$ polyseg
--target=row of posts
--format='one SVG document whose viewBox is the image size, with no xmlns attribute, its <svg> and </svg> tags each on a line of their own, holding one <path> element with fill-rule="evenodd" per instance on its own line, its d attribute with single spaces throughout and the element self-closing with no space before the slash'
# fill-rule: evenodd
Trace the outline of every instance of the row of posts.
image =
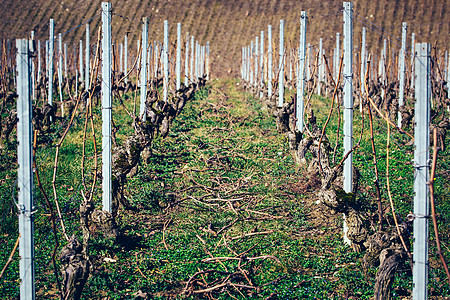
<svg viewBox="0 0 450 300">
<path fill-rule="evenodd" d="M 264 30 L 249 45 L 242 48 L 241 78 L 255 87 L 261 89 L 260 96 L 262 98 L 264 87 L 268 98 L 272 98 L 274 82 L 278 84 L 278 90 L 279 106 L 282 106 L 284 93 L 280 86 L 285 86 L 284 78 L 288 78 L 291 83 L 289 87 L 293 86 L 293 73 L 298 74 L 297 81 L 304 82 L 316 80 L 317 94 L 328 96 L 327 91 L 324 87 L 327 83 L 326 69 L 324 61 L 325 50 L 323 48 L 323 39 L 320 37 L 317 61 L 317 69 L 313 79 L 311 70 L 314 57 L 313 48 L 310 44 L 300 40 L 299 47 L 288 51 L 284 50 L 284 20 L 280 20 L 280 44 L 279 49 L 280 59 L 277 69 L 273 64 L 274 59 L 272 45 L 272 25 L 267 26 L 267 51 L 264 51 Z M 379 81 L 382 85 L 382 96 L 384 100 L 388 78 L 392 78 L 393 73 L 397 73 L 397 77 L 399 84 L 398 92 L 399 108 L 403 107 L 406 91 L 407 82 L 412 90 L 415 84 L 414 80 L 415 68 L 414 60 L 415 54 L 415 33 L 411 33 L 411 43 L 407 44 L 407 23 L 403 21 L 398 54 L 395 58 L 395 51 L 391 51 L 393 56 L 388 58 L 388 40 L 384 39 L 380 55 L 372 54 L 371 70 L 367 70 L 367 62 L 369 54 L 366 41 L 367 33 L 367 28 L 363 26 L 361 34 L 361 52 L 354 55 L 361 55 L 355 61 L 360 61 L 359 73 L 360 77 L 359 83 L 361 96 L 365 96 L 365 89 L 364 84 L 366 71 L 368 71 L 371 78 Z M 334 81 L 338 80 L 341 51 L 341 34 L 336 32 L 336 45 L 333 49 L 331 72 Z M 446 81 L 447 87 L 450 92 L 450 60 L 447 50 L 443 54 L 439 54 L 442 73 L 442 79 Z M 398 68 L 388 67 L 389 61 L 398 61 Z M 398 111 L 397 126 L 402 127 L 401 113 Z M 301 37 L 304 30 L 302 26 L 299 33 Z M 407 54 L 411 58 L 407 64 Z M 301 97 L 301 90 L 296 97 Z M 299 91 L 305 86 L 301 85 Z M 304 62 L 304 68 L 300 65 Z"/>
<path fill-rule="evenodd" d="M 32 63 L 32 98 L 36 100 L 35 88 L 40 82 L 44 73 L 53 83 L 54 73 L 54 57 L 57 56 L 57 82 L 59 89 L 59 100 L 63 102 L 63 93 L 62 89 L 63 79 L 68 77 L 68 63 L 67 44 L 62 42 L 62 35 L 54 36 L 54 19 L 49 20 L 49 40 L 45 41 L 45 74 L 42 70 L 43 63 L 41 59 L 41 41 L 37 40 L 37 50 L 35 54 L 37 61 L 37 67 L 33 58 Z M 168 21 L 164 21 L 164 42 L 162 47 L 158 41 L 148 44 L 148 19 L 144 17 L 143 24 L 142 40 L 137 43 L 142 45 L 142 53 L 148 53 L 140 56 L 141 70 L 147 70 L 147 72 L 141 72 L 141 86 L 151 78 L 156 78 L 162 74 L 164 81 L 164 99 L 167 100 L 167 88 L 169 81 L 170 64 L 169 60 Z M 204 76 L 209 80 L 210 74 L 210 57 L 209 42 L 202 46 L 193 36 L 188 36 L 185 45 L 185 71 L 184 82 L 186 86 Z M 88 91 L 90 85 L 91 51 L 89 22 L 86 27 L 86 39 L 83 49 L 83 41 L 79 40 L 79 56 L 74 46 L 73 63 L 78 55 L 78 67 L 75 66 L 75 94 L 78 94 L 78 82 L 84 83 L 84 89 L 80 86 L 80 92 Z M 181 36 L 181 24 L 177 23 L 177 41 L 175 75 L 176 79 L 175 85 L 178 91 L 181 87 L 181 67 L 182 63 L 181 50 L 184 45 Z M 119 72 L 124 74 L 126 85 L 128 81 L 128 36 L 124 35 L 124 43 L 119 44 L 119 55 L 120 65 Z M 53 84 L 48 84 L 47 102 L 52 106 L 55 91 Z M 6 57 L 9 57 L 9 47 L 5 47 Z M 53 50 L 55 41 L 58 45 L 58 51 Z M 31 32 L 31 40 L 35 41 L 34 32 Z M 62 115 L 64 118 L 64 106 L 62 106 Z M 142 88 L 143 93 L 145 96 L 145 88 Z M 9 45 L 9 40 L 3 43 Z"/>
<path fill-rule="evenodd" d="M 414 141 L 415 145 L 414 158 L 415 169 L 414 184 L 414 215 L 418 217 L 414 219 L 413 279 L 413 299 L 427 299 L 428 267 L 428 218 L 429 214 L 428 199 L 430 128 L 430 97 L 431 93 L 430 72 L 430 44 L 424 43 L 414 43 L 415 39 L 414 34 L 411 55 L 411 86 L 415 88 L 415 116 Z M 261 90 L 267 85 L 267 98 L 274 98 L 273 86 L 278 74 L 278 107 L 283 107 L 285 87 L 284 83 L 286 54 L 284 47 L 284 20 L 280 20 L 279 49 L 279 65 L 277 70 L 273 70 L 272 25 L 268 26 L 268 38 L 267 62 L 265 65 L 264 34 L 263 30 L 248 46 L 242 48 L 241 78 L 245 81 Z M 353 60 L 353 3 L 344 1 L 343 8 L 343 69 L 342 73 L 344 133 L 343 141 L 344 155 L 350 153 L 344 163 L 344 179 L 343 188 L 348 193 L 353 192 L 353 157 L 351 151 L 353 147 L 353 111 L 354 107 L 353 98 L 354 83 Z M 306 71 L 308 63 L 306 36 L 307 13 L 302 10 L 300 18 L 300 35 L 296 71 L 297 80 L 296 85 L 296 129 L 302 133 L 304 129 L 303 119 L 304 111 L 305 82 L 310 79 Z M 403 106 L 405 84 L 407 43 L 406 38 L 407 23 L 402 23 L 402 41 L 399 56 L 398 77 L 400 85 L 399 94 L 399 107 Z M 367 29 L 363 28 L 362 35 L 361 60 L 359 84 L 364 87 L 365 75 L 367 68 L 367 52 L 366 39 Z M 334 63 L 333 73 L 336 84 L 340 84 L 338 79 L 340 56 L 340 34 L 337 33 L 333 59 Z M 318 68 L 319 83 L 325 83 L 322 40 L 320 39 L 319 47 Z M 380 61 L 380 73 L 383 83 L 387 77 L 385 67 L 387 54 L 385 41 Z M 450 72 L 450 64 L 446 53 L 447 79 Z M 401 114 L 397 122 L 401 127 Z M 321 94 L 319 84 L 317 94 Z M 364 88 L 360 89 L 364 94 Z"/>
<path fill-rule="evenodd" d="M 32 104 L 34 85 L 34 64 L 33 59 L 35 55 L 34 42 L 34 33 L 31 40 L 23 39 L 16 40 L 17 53 L 16 60 L 18 101 L 17 106 L 18 123 L 17 127 L 18 141 L 18 180 L 19 190 L 18 197 L 19 217 L 20 299 L 35 299 L 34 275 L 35 271 L 34 260 L 33 184 L 32 155 Z M 111 178 L 112 174 L 111 163 L 112 150 L 111 146 L 112 88 L 111 82 L 113 61 L 111 23 L 111 2 L 102 2 L 101 9 L 102 32 L 101 43 L 101 94 L 102 116 L 102 202 L 103 210 L 111 212 L 112 194 Z M 185 56 L 185 76 L 184 81 L 185 87 L 203 77 L 209 78 L 209 41 L 204 47 L 192 36 L 186 41 Z M 146 89 L 148 82 L 147 74 L 149 70 L 148 49 L 148 19 L 144 17 L 143 24 L 142 46 L 140 79 L 141 85 L 141 103 L 145 103 Z M 163 95 L 164 101 L 168 101 L 169 69 L 169 34 L 168 21 L 164 21 L 164 38 L 161 56 L 163 64 Z M 80 41 L 79 75 L 81 80 L 84 74 L 85 84 L 85 90 L 89 89 L 90 66 L 89 61 L 89 23 L 86 27 L 86 48 L 85 65 L 83 70 L 82 42 Z M 48 78 L 53 78 L 54 30 L 54 23 L 53 18 L 50 22 L 50 33 L 49 40 L 46 44 L 46 62 Z M 177 91 L 181 88 L 181 50 L 182 46 L 181 31 L 181 24 L 177 23 L 177 43 L 175 68 L 176 84 Z M 62 74 L 62 47 L 61 34 L 58 38 L 59 51 L 58 72 L 60 95 L 62 100 L 61 82 Z M 127 36 L 125 36 L 125 44 L 119 48 L 120 56 L 124 58 L 123 71 L 127 72 Z M 53 85 L 50 80 L 48 87 L 48 103 L 52 105 Z M 41 74 L 40 44 L 38 40 L 38 79 Z M 67 56 L 64 55 L 65 72 L 67 77 Z M 145 121 L 145 108 L 141 112 L 141 118 Z M 160 44 L 156 43 L 155 55 Z M 159 69 L 156 64 L 155 73 Z"/>
<path fill-rule="evenodd" d="M 166 19 L 164 22 L 164 35 L 161 55 L 159 50 L 160 46 L 157 42 L 150 46 L 148 40 L 148 18 L 144 16 L 142 27 L 142 41 L 140 42 L 142 46 L 141 62 L 140 83 L 141 94 L 140 97 L 140 117 L 144 122 L 146 118 L 145 103 L 147 93 L 148 77 L 150 70 L 150 58 L 153 52 L 155 56 L 154 62 L 155 78 L 157 77 L 158 63 L 158 56 L 160 55 L 162 63 L 163 77 L 163 101 L 167 102 L 169 79 L 169 45 L 169 23 Z M 210 75 L 209 62 L 209 42 L 203 45 L 196 41 L 194 36 L 191 36 L 186 39 L 185 50 L 185 64 L 184 85 L 187 86 L 193 82 L 197 82 L 199 78 L 204 77 L 208 80 Z M 176 90 L 181 89 L 181 66 L 182 62 L 181 51 L 183 44 L 181 34 L 181 23 L 177 23 L 177 42 L 175 68 L 176 84 Z"/>
</svg>

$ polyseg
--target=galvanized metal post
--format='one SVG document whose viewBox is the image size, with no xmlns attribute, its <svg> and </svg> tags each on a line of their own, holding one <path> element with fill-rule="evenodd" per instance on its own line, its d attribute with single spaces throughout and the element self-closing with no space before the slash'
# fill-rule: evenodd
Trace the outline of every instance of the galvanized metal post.
<svg viewBox="0 0 450 300">
<path fill-rule="evenodd" d="M 49 42 L 47 39 L 45 42 L 45 61 L 46 71 L 45 73 L 48 78 L 49 64 Z"/>
<path fill-rule="evenodd" d="M 38 53 L 38 65 L 37 78 L 37 82 L 39 83 L 41 78 L 42 70 L 41 72 L 42 67 L 41 56 L 41 42 L 39 39 L 37 43 Z"/>
<path fill-rule="evenodd" d="M 199 69 L 198 59 L 199 55 L 199 47 L 197 39 L 195 42 L 195 52 L 192 54 L 195 54 L 194 59 L 194 73 L 195 81 L 198 81 L 199 75 L 198 69 Z"/>
<path fill-rule="evenodd" d="M 273 58 L 272 39 L 272 25 L 268 25 L 268 98 L 271 98 L 272 96 L 272 89 L 273 71 Z"/>
<path fill-rule="evenodd" d="M 199 41 L 197 41 L 197 78 L 203 77 L 202 76 L 202 47 Z"/>
<path fill-rule="evenodd" d="M 254 76 L 254 80 L 253 84 L 256 88 L 258 86 L 258 82 L 259 70 L 258 65 L 259 67 L 259 38 L 257 35 L 255 38 L 255 53 L 254 68 L 255 72 Z"/>
<path fill-rule="evenodd" d="M 35 286 L 34 279 L 35 275 L 34 252 L 33 186 L 32 155 L 32 127 L 31 123 L 32 117 L 31 88 L 30 84 L 31 78 L 31 71 L 29 51 L 29 41 L 25 39 L 16 40 L 17 54 L 17 91 L 18 95 L 17 110 L 18 121 L 17 126 L 18 151 L 18 202 L 19 224 L 19 251 L 20 299 L 35 299 Z"/>
<path fill-rule="evenodd" d="M 343 15 L 344 23 L 343 27 L 344 43 L 343 51 L 344 55 L 343 70 L 343 94 L 344 110 L 343 114 L 344 150 L 344 155 L 350 152 L 353 146 L 353 85 L 352 80 L 353 76 L 353 72 L 352 68 L 353 64 L 353 56 L 352 52 L 353 44 L 353 2 L 344 2 L 343 6 L 344 8 Z M 343 186 L 345 192 L 349 193 L 353 193 L 353 153 L 351 153 L 344 162 L 343 171 L 343 175 L 344 179 Z M 344 242 L 350 245 L 351 243 L 347 236 L 348 228 L 346 224 L 345 214 L 344 216 Z"/>
<path fill-rule="evenodd" d="M 264 97 L 263 96 L 264 78 L 264 31 L 261 31 L 260 34 L 260 60 L 259 64 L 260 80 L 260 89 L 261 87 L 260 94 L 260 98 Z"/>
<path fill-rule="evenodd" d="M 124 40 L 124 64 L 125 80 L 125 84 L 129 83 L 128 82 L 128 48 L 127 35 L 125 35 Z"/>
<path fill-rule="evenodd" d="M 335 55 L 334 74 L 336 84 L 338 84 L 338 80 L 340 60 L 340 32 L 336 33 L 336 38 Z"/>
<path fill-rule="evenodd" d="M 246 70 L 247 68 L 247 76 L 246 80 L 249 84 L 250 83 L 251 67 L 250 62 L 251 64 L 251 46 L 247 46 L 246 49 L 246 53 L 247 59 L 246 61 L 247 65 Z"/>
<path fill-rule="evenodd" d="M 202 77 L 203 75 L 202 67 L 203 61 L 202 50 L 203 52 L 203 45 L 202 47 L 199 41 L 198 46 L 198 77 Z"/>
<path fill-rule="evenodd" d="M 321 90 L 324 74 L 323 52 L 323 40 L 324 39 L 320 38 L 319 43 L 319 48 L 318 67 L 318 76 L 317 89 L 317 93 L 320 97 L 321 93 Z"/>
<path fill-rule="evenodd" d="M 244 54 L 244 47 L 242 47 L 241 50 L 241 79 L 245 78 L 244 77 L 244 65 L 245 61 Z"/>
<path fill-rule="evenodd" d="M 353 88 L 352 77 L 353 79 L 352 63 L 353 57 L 352 53 L 353 43 L 353 26 L 352 22 L 353 16 L 353 2 L 344 2 L 344 9 L 343 13 L 344 21 L 344 46 L 343 51 L 344 51 L 343 74 L 343 91 L 344 111 L 343 115 L 344 121 L 343 127 L 344 133 L 344 156 L 353 148 L 353 128 L 352 124 L 353 118 Z M 344 163 L 344 188 L 345 192 L 350 193 L 353 191 L 352 169 L 353 170 L 352 164 L 353 156 L 351 153 Z"/>
<path fill-rule="evenodd" d="M 64 106 L 62 94 L 62 36 L 60 33 L 58 36 L 58 68 L 57 70 L 58 80 L 59 94 L 61 106 L 61 114 L 63 118 L 64 116 Z"/>
<path fill-rule="evenodd" d="M 411 97 L 412 95 L 413 88 L 415 84 L 415 66 L 414 62 L 415 58 L 415 33 L 412 33 L 411 36 L 411 87 L 410 85 L 411 91 Z"/>
<path fill-rule="evenodd" d="M 102 94 L 102 177 L 103 175 L 102 184 L 103 195 L 102 200 L 103 210 L 110 212 L 112 211 L 112 188 L 111 151 L 111 121 L 112 117 L 111 84 L 111 3 L 107 2 L 102 2 L 102 53 L 102 84 L 101 88 Z"/>
<path fill-rule="evenodd" d="M 360 86 L 361 98 L 362 96 L 360 103 L 360 112 L 362 112 L 363 106 L 363 97 L 365 94 L 365 75 L 367 66 L 366 51 L 366 38 L 367 28 L 363 26 L 362 31 L 361 54 L 360 81 Z"/>
<path fill-rule="evenodd" d="M 141 60 L 140 83 L 140 87 L 141 91 L 140 96 L 140 112 L 139 116 L 144 123 L 146 120 L 146 106 L 147 84 L 147 58 L 148 36 L 148 18 L 143 16 L 142 33 L 142 46 L 141 44 L 142 49 Z"/>
<path fill-rule="evenodd" d="M 123 43 L 120 43 L 119 46 L 119 55 L 120 65 L 119 72 L 122 73 L 123 73 Z"/>
<path fill-rule="evenodd" d="M 86 25 L 86 43 L 85 48 L 86 46 L 85 53 L 85 90 L 87 91 L 89 90 L 90 80 L 90 27 L 88 22 Z"/>
<path fill-rule="evenodd" d="M 279 92 L 278 107 L 282 107 L 284 103 L 284 52 L 285 54 L 284 45 L 284 20 L 280 20 L 280 38 L 279 53 L 280 57 L 279 62 L 278 86 Z"/>
<path fill-rule="evenodd" d="M 210 80 L 210 43 L 211 42 L 207 41 L 206 46 L 206 78 L 208 80 Z"/>
<path fill-rule="evenodd" d="M 193 82 L 194 82 L 194 55 L 195 57 L 194 41 L 195 37 L 193 36 L 191 36 L 191 51 L 190 56 L 191 54 L 190 61 L 190 81 Z"/>
<path fill-rule="evenodd" d="M 246 62 L 245 51 L 245 47 L 242 47 L 242 62 L 241 73 L 242 71 L 241 76 L 242 80 L 245 80 L 245 69 L 246 65 L 245 67 Z"/>
<path fill-rule="evenodd" d="M 245 46 L 244 49 L 244 80 L 248 82 L 249 74 L 248 62 L 249 58 L 248 46 Z"/>
<path fill-rule="evenodd" d="M 189 84 L 188 80 L 189 74 L 189 35 L 186 40 L 185 51 L 185 72 L 184 85 L 187 87 Z"/>
<path fill-rule="evenodd" d="M 49 38 L 49 50 L 48 54 L 49 58 L 48 63 L 48 104 L 52 105 L 53 85 L 53 62 L 54 42 L 54 19 L 50 19 L 50 24 L 49 31 L 50 29 Z"/>
<path fill-rule="evenodd" d="M 84 82 L 84 73 L 83 68 L 84 70 L 83 63 L 83 49 L 82 45 L 83 43 L 81 39 L 79 45 L 80 50 L 79 55 L 79 75 L 80 73 L 79 79 L 81 83 Z"/>
<path fill-rule="evenodd" d="M 429 178 L 429 159 L 430 131 L 429 127 L 430 119 L 430 96 L 431 92 L 430 75 L 430 44 L 424 43 L 417 43 L 416 48 L 417 54 L 415 59 L 416 79 L 415 95 L 416 99 L 415 110 L 415 133 L 414 142 L 415 146 L 414 157 L 415 172 L 414 177 L 414 208 L 413 235 L 414 239 L 413 254 L 413 291 L 412 295 L 414 300 L 418 300 L 427 299 L 428 269 L 428 228 L 429 206 L 428 196 L 429 190 L 428 186 Z"/>
<path fill-rule="evenodd" d="M 169 70 L 169 25 L 168 20 L 164 20 L 164 43 L 163 48 L 164 54 L 163 52 L 164 66 L 164 71 L 163 90 L 163 101 L 167 103 L 168 97 L 168 90 Z"/>
<path fill-rule="evenodd" d="M 176 88 L 178 91 L 181 87 L 181 23 L 177 23 L 177 43 L 176 62 Z"/>
<path fill-rule="evenodd" d="M 405 61 L 406 57 L 406 50 L 407 28 L 407 23 L 403 21 L 402 26 L 402 44 L 399 57 L 399 85 L 399 95 L 398 116 L 398 120 L 397 125 L 400 129 L 402 120 L 401 113 L 400 111 L 404 104 L 404 94 L 405 76 L 405 72 L 406 66 Z"/>
<path fill-rule="evenodd" d="M 206 46 L 204 46 L 206 45 L 202 46 L 202 58 L 203 56 L 202 61 L 202 74 L 204 77 L 206 73 L 205 69 L 206 71 Z"/>
<path fill-rule="evenodd" d="M 201 72 L 203 78 L 205 75 L 206 59 L 206 46 L 202 46 L 202 57 Z"/>
<path fill-rule="evenodd" d="M 304 100 L 305 77 L 306 51 L 306 27 L 307 15 L 306 11 L 301 11 L 300 22 L 300 43 L 298 57 L 299 64 L 297 72 L 297 90 L 296 113 L 296 127 L 299 132 L 303 132 Z"/>
<path fill-rule="evenodd" d="M 36 75 L 35 68 L 35 61 L 33 56 L 30 60 L 31 68 L 31 86 L 32 96 L 32 100 L 36 100 L 36 82 L 35 73 Z M 34 47 L 35 43 L 35 36 L 34 31 L 31 31 L 31 34 L 29 44 L 29 51 L 34 53 L 35 51 Z M 1 50 L 0 52 L 1 54 Z"/>
<path fill-rule="evenodd" d="M 243 63 L 242 70 L 242 80 L 245 81 L 246 79 L 247 65 L 247 47 L 243 46 L 245 47 L 242 47 L 242 57 L 243 55 L 242 62 Z"/>
<path fill-rule="evenodd" d="M 448 70 L 445 70 L 445 69 L 448 64 L 448 52 L 446 49 L 445 53 L 444 64 L 444 68 L 445 76 L 444 79 L 445 77 L 447 82 L 448 74 Z"/>
<path fill-rule="evenodd" d="M 67 78 L 68 78 L 67 75 L 68 77 L 67 72 L 67 43 L 64 43 L 64 77 Z"/>
<path fill-rule="evenodd" d="M 254 43 L 252 39 L 250 49 L 249 71 L 250 69 L 249 83 L 252 84 L 253 84 L 253 79 L 254 75 L 253 68 L 253 64 L 254 50 Z"/>
</svg>

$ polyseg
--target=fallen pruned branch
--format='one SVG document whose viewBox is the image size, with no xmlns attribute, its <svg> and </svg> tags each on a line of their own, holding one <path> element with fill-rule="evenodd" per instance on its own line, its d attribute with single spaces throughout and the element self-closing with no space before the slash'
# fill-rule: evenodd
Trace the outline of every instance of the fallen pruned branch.
<svg viewBox="0 0 450 300">
<path fill-rule="evenodd" d="M 270 231 L 255 232 L 244 234 L 230 238 L 230 240 L 235 240 L 240 239 L 246 237 L 248 237 L 258 235 L 262 235 L 269 234 L 273 233 L 273 230 L 268 230 Z"/>
<path fill-rule="evenodd" d="M 14 254 L 18 247 L 20 238 L 20 234 L 19 234 L 16 241 L 12 251 L 11 252 L 10 256 L 9 256 L 8 260 L 2 270 L 0 274 L 0 279 L 1 279 L 4 273 L 11 262 L 12 262 Z"/>
<path fill-rule="evenodd" d="M 275 256 L 271 255 L 262 255 L 264 256 L 250 257 L 244 257 L 246 256 L 240 257 L 216 257 L 203 259 L 202 262 L 208 263 L 212 263 L 218 261 L 227 261 L 231 260 L 242 261 L 251 261 L 261 259 L 267 259 L 269 258 L 274 260 L 279 263 L 281 263 L 279 259 Z"/>
</svg>

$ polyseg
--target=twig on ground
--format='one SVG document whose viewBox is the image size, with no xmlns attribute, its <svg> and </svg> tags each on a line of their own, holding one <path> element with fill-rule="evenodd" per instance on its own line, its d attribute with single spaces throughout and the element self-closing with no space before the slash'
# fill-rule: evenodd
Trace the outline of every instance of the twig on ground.
<svg viewBox="0 0 450 300">
<path fill-rule="evenodd" d="M 270 231 L 255 232 L 251 233 L 243 234 L 239 236 L 229 238 L 230 240 L 234 240 L 241 239 L 241 238 L 253 236 L 257 235 L 261 235 L 270 234 L 274 232 L 273 230 L 268 230 Z"/>
<path fill-rule="evenodd" d="M 1 279 L 4 273 L 9 265 L 13 260 L 13 258 L 14 254 L 18 247 L 20 238 L 20 234 L 19 234 L 16 241 L 12 251 L 5 265 L 0 273 L 0 279 Z"/>
<path fill-rule="evenodd" d="M 165 232 L 167 227 L 172 220 L 172 219 L 171 217 L 168 221 L 164 222 L 162 235 L 163 237 L 163 243 L 166 250 L 170 250 L 169 249 L 166 243 L 165 238 Z"/>
</svg>

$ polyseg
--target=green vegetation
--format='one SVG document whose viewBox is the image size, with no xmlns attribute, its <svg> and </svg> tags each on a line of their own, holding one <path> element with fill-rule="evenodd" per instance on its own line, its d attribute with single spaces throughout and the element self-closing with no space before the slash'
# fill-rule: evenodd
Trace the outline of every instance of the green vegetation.
<svg viewBox="0 0 450 300">
<path fill-rule="evenodd" d="M 90 253 L 92 266 L 91 275 L 83 292 L 85 299 L 182 298 L 195 299 L 205 296 L 208 289 L 215 299 L 264 299 L 270 296 L 281 299 L 371 299 L 376 269 L 363 270 L 361 259 L 364 253 L 355 253 L 341 241 L 342 218 L 324 206 L 315 204 L 317 186 L 292 161 L 285 136 L 277 133 L 275 122 L 258 99 L 246 93 L 237 80 L 215 80 L 199 91 L 172 125 L 168 138 L 155 137 L 150 162 L 140 164 L 137 174 L 127 180 L 125 194 L 134 210 L 120 210 L 117 220 L 122 234 L 116 241 L 106 239 L 98 228 L 91 228 Z M 81 164 L 84 116 L 80 113 L 61 148 L 57 185 L 58 198 L 68 235 L 81 236 L 78 211 L 82 186 Z M 15 147 L 13 142 L 1 154 L 0 215 L 0 267 L 5 264 L 17 238 Z M 57 290 L 51 264 L 51 251 L 55 245 L 48 212 L 41 194 L 36 187 L 36 209 L 35 220 L 37 293 L 39 299 L 57 299 Z M 403 219 L 412 208 L 413 190 L 412 146 L 407 145 L 408 139 L 394 131 L 389 155 L 392 192 L 397 212 Z M 440 153 L 436 185 L 440 232 L 446 257 L 450 257 L 447 243 L 449 239 L 450 197 L 448 169 L 449 148 Z M 361 146 L 355 154 L 355 163 L 361 172 L 361 188 L 357 198 L 366 205 L 376 205 L 368 121 L 366 115 Z M 386 125 L 375 117 L 374 122 L 384 209 L 389 215 L 386 186 Z M 430 296 L 450 296 L 450 289 L 434 248 L 434 238 L 431 234 Z M 44 187 L 50 195 L 55 151 L 54 142 L 38 146 L 37 161 Z M 0 298 L 18 298 L 18 252 L 0 283 Z M 397 273 L 394 284 L 394 299 L 402 299 L 412 287 L 410 266 L 406 265 Z M 119 145 L 132 132 L 131 119 L 117 103 L 114 115 Z M 314 97 L 313 103 L 318 125 L 322 126 L 328 113 L 329 99 Z M 93 154 L 92 137 L 88 131 L 86 150 L 86 185 L 92 180 Z M 327 133 L 334 146 L 337 127 L 337 116 L 333 115 Z M 99 209 L 101 205 L 101 187 L 98 182 L 94 200 Z M 360 131 L 361 121 L 359 114 L 355 114 L 355 140 Z M 61 126 L 56 124 L 52 135 L 54 141 L 61 133 Z M 100 128 L 100 111 L 95 111 L 96 128 Z M 58 231 L 61 247 L 65 242 L 62 233 Z M 132 99 L 124 101 L 129 108 L 133 107 Z M 98 144 L 101 136 L 96 133 Z"/>
</svg>

